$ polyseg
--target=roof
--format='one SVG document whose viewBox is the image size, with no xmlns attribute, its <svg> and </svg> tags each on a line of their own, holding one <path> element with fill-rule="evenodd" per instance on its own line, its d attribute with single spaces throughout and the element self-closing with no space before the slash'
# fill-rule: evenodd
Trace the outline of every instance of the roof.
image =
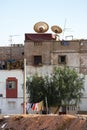
<svg viewBox="0 0 87 130">
<path fill-rule="evenodd" d="M 47 33 L 48 34 L 43 33 L 39 34 L 39 33 L 34 34 L 36 33 L 32 34 L 31 33 L 29 34 L 25 34 L 25 41 L 29 40 L 32 41 L 41 41 L 52 40 L 53 38 L 53 34 Z"/>
</svg>

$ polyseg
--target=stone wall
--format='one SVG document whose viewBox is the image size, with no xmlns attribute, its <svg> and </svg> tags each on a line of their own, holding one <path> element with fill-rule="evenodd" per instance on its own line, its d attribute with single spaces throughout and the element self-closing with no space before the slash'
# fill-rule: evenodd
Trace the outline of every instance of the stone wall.
<svg viewBox="0 0 87 130">
<path fill-rule="evenodd" d="M 24 46 L 19 44 L 14 44 L 16 45 L 12 46 L 0 47 L 0 61 L 3 60 L 17 59 L 23 59 L 24 50 Z M 20 45 L 20 46 L 19 47 L 19 45 Z"/>
</svg>

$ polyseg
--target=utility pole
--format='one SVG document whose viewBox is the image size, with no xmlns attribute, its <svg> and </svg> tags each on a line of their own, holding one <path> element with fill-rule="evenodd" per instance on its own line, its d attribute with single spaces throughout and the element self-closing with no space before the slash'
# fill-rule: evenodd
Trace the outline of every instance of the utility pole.
<svg viewBox="0 0 87 130">
<path fill-rule="evenodd" d="M 23 102 L 23 114 L 26 114 L 26 59 L 24 57 L 24 83 L 23 96 L 24 101 Z"/>
</svg>

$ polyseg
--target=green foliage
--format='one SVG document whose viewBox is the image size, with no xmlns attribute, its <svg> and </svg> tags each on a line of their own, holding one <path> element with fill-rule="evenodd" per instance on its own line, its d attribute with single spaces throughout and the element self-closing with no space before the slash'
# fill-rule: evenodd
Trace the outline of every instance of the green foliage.
<svg viewBox="0 0 87 130">
<path fill-rule="evenodd" d="M 79 74 L 74 70 L 68 69 L 70 68 L 64 67 L 66 68 L 54 68 L 54 70 L 52 74 L 51 75 L 47 75 L 39 77 L 38 74 L 36 74 L 33 76 L 27 78 L 27 92 L 30 96 L 30 102 L 38 102 L 42 100 L 45 100 L 45 97 L 47 97 L 48 105 L 51 106 L 57 106 L 73 104 L 77 104 L 80 100 L 83 94 L 84 86 L 84 76 L 77 75 Z"/>
<path fill-rule="evenodd" d="M 44 96 L 44 82 L 43 78 L 38 76 L 38 74 L 36 74 L 32 76 L 27 78 L 26 86 L 27 90 L 27 94 L 28 93 L 30 98 L 30 102 L 38 102 L 42 100 L 43 100 Z"/>
<path fill-rule="evenodd" d="M 84 86 L 84 76 L 81 77 L 74 69 L 72 70 L 66 67 L 64 68 L 55 68 L 54 73 L 54 77 L 55 81 L 53 81 L 57 83 L 55 83 L 56 85 L 56 87 L 60 96 L 61 97 L 59 97 L 62 102 L 61 103 L 69 105 L 67 104 L 77 104 L 80 100 L 83 94 Z"/>
</svg>

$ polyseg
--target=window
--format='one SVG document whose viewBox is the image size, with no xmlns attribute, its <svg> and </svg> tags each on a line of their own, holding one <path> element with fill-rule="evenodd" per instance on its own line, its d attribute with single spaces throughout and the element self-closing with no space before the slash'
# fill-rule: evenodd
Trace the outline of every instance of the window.
<svg viewBox="0 0 87 130">
<path fill-rule="evenodd" d="M 8 81 L 7 85 L 8 89 L 15 89 L 16 87 L 16 81 Z"/>
<path fill-rule="evenodd" d="M 11 110 L 15 110 L 16 108 L 16 102 L 14 101 L 8 101 L 8 109 Z"/>
<path fill-rule="evenodd" d="M 34 42 L 34 46 L 42 46 L 42 42 Z"/>
<path fill-rule="evenodd" d="M 34 56 L 34 65 L 42 65 L 42 56 Z"/>
<path fill-rule="evenodd" d="M 66 55 L 62 55 L 58 57 L 58 63 L 61 64 L 66 64 Z"/>
</svg>

